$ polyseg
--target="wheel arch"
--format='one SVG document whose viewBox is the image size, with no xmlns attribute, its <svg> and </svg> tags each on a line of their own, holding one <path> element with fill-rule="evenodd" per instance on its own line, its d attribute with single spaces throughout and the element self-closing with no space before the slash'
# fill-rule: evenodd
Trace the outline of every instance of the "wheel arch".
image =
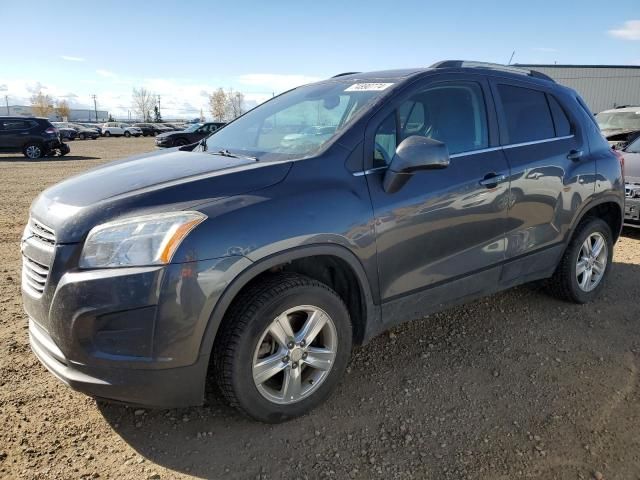
<svg viewBox="0 0 640 480">
<path fill-rule="evenodd" d="M 369 281 L 363 267 L 357 257 L 345 247 L 337 245 L 313 245 L 300 247 L 278 253 L 256 261 L 234 278 L 217 301 L 209 318 L 200 348 L 200 356 L 211 354 L 217 334 L 233 301 L 245 288 L 265 275 L 280 271 L 296 272 L 310 277 L 327 284 L 334 289 L 346 304 L 351 316 L 354 330 L 353 344 L 361 344 L 368 338 L 374 322 L 379 319 L 379 307 L 374 303 Z"/>
<path fill-rule="evenodd" d="M 624 207 L 618 195 L 606 195 L 583 206 L 582 210 L 576 216 L 569 232 L 568 241 L 572 238 L 578 226 L 586 218 L 592 216 L 603 219 L 610 226 L 613 236 L 614 243 L 617 241 L 621 233 L 624 217 Z"/>
</svg>

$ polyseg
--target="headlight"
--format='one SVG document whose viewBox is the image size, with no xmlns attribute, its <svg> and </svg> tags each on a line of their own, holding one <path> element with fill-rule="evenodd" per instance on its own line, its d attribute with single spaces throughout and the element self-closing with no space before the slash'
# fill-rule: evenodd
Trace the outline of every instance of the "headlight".
<svg viewBox="0 0 640 480">
<path fill-rule="evenodd" d="M 164 264 L 169 263 L 173 255 L 181 242 L 193 228 L 206 219 L 204 214 L 197 212 L 170 212 L 172 213 L 155 214 L 133 217 L 96 226 L 89 233 L 84 246 L 80 260 L 80 268 L 98 268 L 128 266 L 138 266 Z"/>
</svg>

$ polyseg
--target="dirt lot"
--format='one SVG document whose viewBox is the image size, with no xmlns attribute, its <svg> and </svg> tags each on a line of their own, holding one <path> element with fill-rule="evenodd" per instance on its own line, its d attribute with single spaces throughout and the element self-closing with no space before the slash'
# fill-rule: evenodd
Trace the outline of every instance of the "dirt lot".
<svg viewBox="0 0 640 480">
<path fill-rule="evenodd" d="M 247 478 L 520 479 L 640 479 L 640 390 L 637 377 L 640 366 L 640 234 L 627 231 L 616 248 L 614 268 L 605 295 L 593 305 L 577 306 L 551 299 L 536 287 L 524 287 L 402 326 L 355 351 L 346 377 L 331 400 L 311 414 L 283 425 L 266 426 L 239 417 L 211 392 L 206 407 L 167 411 L 146 411 L 100 403 L 66 388 L 42 367 L 28 349 L 26 318 L 21 308 L 19 240 L 31 200 L 46 186 L 97 164 L 153 148 L 152 139 L 103 139 L 71 143 L 72 153 L 63 159 L 28 163 L 17 157 L 1 156 L 0 247 L 0 477 L 5 478 Z"/>
</svg>

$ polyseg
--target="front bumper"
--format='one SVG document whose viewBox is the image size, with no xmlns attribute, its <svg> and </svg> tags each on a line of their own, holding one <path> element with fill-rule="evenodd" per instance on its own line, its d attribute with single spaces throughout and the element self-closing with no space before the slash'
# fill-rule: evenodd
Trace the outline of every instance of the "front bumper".
<svg viewBox="0 0 640 480">
<path fill-rule="evenodd" d="M 132 267 L 96 270 L 80 270 L 76 267 L 81 244 L 39 245 L 39 240 L 31 238 L 23 242 L 23 304 L 29 318 L 30 343 L 35 354 L 54 375 L 71 387 L 92 396 L 134 404 L 158 407 L 178 407 L 201 404 L 204 398 L 205 380 L 210 352 L 201 350 L 203 336 L 213 308 L 234 274 L 228 270 L 244 269 L 251 262 L 240 256 L 153 267 Z"/>
<path fill-rule="evenodd" d="M 636 228 L 640 228 L 640 198 L 630 198 L 626 197 L 625 200 L 624 225 L 628 227 Z"/>
</svg>

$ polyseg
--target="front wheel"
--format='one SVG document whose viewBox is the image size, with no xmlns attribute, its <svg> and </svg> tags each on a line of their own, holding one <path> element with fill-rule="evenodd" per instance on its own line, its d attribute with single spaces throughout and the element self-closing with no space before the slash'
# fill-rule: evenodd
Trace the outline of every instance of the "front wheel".
<svg viewBox="0 0 640 480">
<path fill-rule="evenodd" d="M 110 137 L 111 135 L 110 130 L 109 132 L 108 130 L 104 132 L 104 136 L 106 137 Z"/>
<path fill-rule="evenodd" d="M 298 274 L 277 274 L 251 286 L 234 301 L 218 334 L 214 348 L 214 366 L 219 387 L 228 402 L 253 418 L 267 423 L 277 423 L 305 414 L 325 400 L 340 381 L 350 357 L 352 338 L 351 322 L 347 308 L 340 297 L 329 287 L 317 281 Z"/>
<path fill-rule="evenodd" d="M 125 137 L 129 138 L 131 135 L 132 134 L 128 131 L 125 131 L 124 134 Z"/>
<path fill-rule="evenodd" d="M 175 140 L 174 143 L 175 146 L 184 146 L 188 144 L 188 141 L 185 139 L 179 138 Z"/>
<path fill-rule="evenodd" d="M 604 286 L 606 278 L 611 267 L 613 252 L 613 237 L 610 227 L 604 220 L 597 218 L 586 218 L 577 228 L 551 280 L 552 293 L 563 299 L 577 303 L 586 303 L 598 296 Z"/>
</svg>

